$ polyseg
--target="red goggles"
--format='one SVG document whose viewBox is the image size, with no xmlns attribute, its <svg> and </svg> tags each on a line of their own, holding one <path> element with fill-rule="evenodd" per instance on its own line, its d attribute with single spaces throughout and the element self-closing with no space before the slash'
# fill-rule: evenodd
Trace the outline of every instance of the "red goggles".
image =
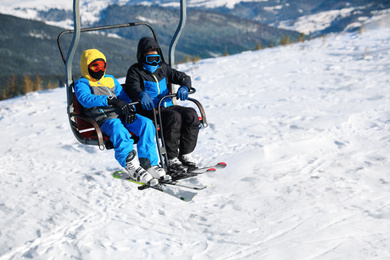
<svg viewBox="0 0 390 260">
<path fill-rule="evenodd" d="M 107 64 L 105 61 L 94 61 L 96 62 L 92 62 L 89 66 L 89 69 L 93 71 L 93 72 L 104 71 L 106 70 Z"/>
</svg>

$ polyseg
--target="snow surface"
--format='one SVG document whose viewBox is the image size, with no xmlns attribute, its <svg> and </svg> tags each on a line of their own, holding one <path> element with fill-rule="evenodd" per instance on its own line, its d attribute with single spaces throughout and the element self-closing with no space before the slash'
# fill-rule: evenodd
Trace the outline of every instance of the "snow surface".
<svg viewBox="0 0 390 260">
<path fill-rule="evenodd" d="M 321 31 L 329 27 L 333 21 L 337 18 L 342 18 L 350 16 L 352 12 L 354 12 L 356 8 L 342 8 L 344 9 L 326 11 L 310 15 L 301 16 L 290 26 L 291 21 L 281 21 L 278 27 L 284 29 L 295 30 L 309 35 L 309 34 L 317 31 Z"/>
<path fill-rule="evenodd" d="M 390 29 L 383 28 L 358 34 L 335 35 L 289 46 L 267 49 L 220 58 L 203 60 L 195 64 L 183 64 L 177 68 L 191 75 L 197 92 L 193 97 L 201 101 L 206 109 L 210 127 L 201 131 L 195 155 L 202 165 L 223 160 L 229 165 L 226 169 L 186 181 L 192 183 L 215 184 L 197 195 L 193 202 L 186 203 L 153 190 L 138 191 L 136 185 L 112 178 L 111 173 L 119 168 L 112 151 L 101 151 L 96 147 L 81 145 L 74 138 L 67 123 L 65 92 L 64 88 L 34 93 L 0 102 L 0 128 L 1 132 L 0 161 L 0 259 L 200 259 L 220 260 L 255 259 L 390 259 L 390 73 Z"/>
<path fill-rule="evenodd" d="M 212 8 L 225 7 L 231 9 L 233 9 L 234 8 L 236 4 L 238 4 L 242 2 L 266 2 L 269 0 L 207 0 L 209 1 L 201 0 L 189 0 L 187 4 L 191 7 L 199 7 Z"/>
<path fill-rule="evenodd" d="M 342 8 L 344 9 L 326 11 L 311 15 L 307 15 L 299 17 L 296 21 L 287 20 L 283 21 L 277 23 L 277 27 L 283 29 L 293 30 L 304 33 L 308 35 L 315 32 L 321 31 L 327 28 L 331 25 L 334 20 L 350 16 L 353 13 L 359 11 L 360 8 Z M 373 12 L 371 18 L 364 16 L 359 17 L 358 21 L 350 24 L 343 30 L 346 31 L 350 29 L 354 29 L 362 27 L 367 26 L 374 23 L 376 28 L 382 24 L 386 24 L 387 28 L 390 23 L 390 9 L 385 9 L 379 11 Z"/>
</svg>

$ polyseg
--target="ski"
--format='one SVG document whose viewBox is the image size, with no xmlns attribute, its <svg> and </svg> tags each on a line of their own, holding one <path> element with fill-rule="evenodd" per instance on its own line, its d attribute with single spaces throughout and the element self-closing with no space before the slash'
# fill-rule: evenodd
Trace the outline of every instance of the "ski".
<svg viewBox="0 0 390 260">
<path fill-rule="evenodd" d="M 218 169 L 222 169 L 226 167 L 228 165 L 224 162 L 220 162 L 213 165 L 201 167 L 192 170 L 186 171 L 190 173 L 195 173 L 199 174 L 207 172 L 212 172 L 217 170 Z"/>
<path fill-rule="evenodd" d="M 202 167 L 196 169 L 181 173 L 175 174 L 172 175 L 172 181 L 175 181 L 193 177 L 195 177 L 201 174 L 207 173 L 214 172 L 218 169 L 222 169 L 226 167 L 227 165 L 226 163 L 222 162 L 216 164 L 215 165 Z"/>
<path fill-rule="evenodd" d="M 171 185 L 185 188 L 189 189 L 198 190 L 202 190 L 207 188 L 212 185 L 200 185 L 186 184 L 180 183 L 176 181 L 168 181 L 166 182 L 162 182 L 162 184 L 169 185 Z"/>
<path fill-rule="evenodd" d="M 141 190 L 151 188 L 172 196 L 187 202 L 192 200 L 197 194 L 196 192 L 192 192 L 187 190 L 172 188 L 168 186 L 174 186 L 187 189 L 194 190 L 204 190 L 211 185 L 204 185 L 184 184 L 177 181 L 188 178 L 195 177 L 201 174 L 207 173 L 214 172 L 218 169 L 223 169 L 228 165 L 222 161 L 218 163 L 210 166 L 206 166 L 198 168 L 174 175 L 172 177 L 172 181 L 161 182 L 156 186 L 149 186 L 144 183 L 138 182 L 130 178 L 130 177 L 126 172 L 121 170 L 117 171 L 113 174 L 113 177 L 119 179 L 126 180 L 139 185 L 138 189 Z"/>
<path fill-rule="evenodd" d="M 143 183 L 138 182 L 130 178 L 130 176 L 124 171 L 119 170 L 113 173 L 113 177 L 119 179 L 129 181 L 133 183 L 141 185 L 137 189 L 142 190 L 149 188 L 162 192 L 171 196 L 187 202 L 191 201 L 197 194 L 196 192 L 189 191 L 180 189 L 176 189 L 169 187 L 165 184 L 161 184 L 154 186 L 150 186 Z"/>
</svg>

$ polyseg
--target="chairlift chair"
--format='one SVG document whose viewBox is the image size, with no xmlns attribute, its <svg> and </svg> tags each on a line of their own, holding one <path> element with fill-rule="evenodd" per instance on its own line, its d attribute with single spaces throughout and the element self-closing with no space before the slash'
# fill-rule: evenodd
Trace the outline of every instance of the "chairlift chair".
<svg viewBox="0 0 390 260">
<path fill-rule="evenodd" d="M 129 27 L 143 26 L 148 27 L 157 43 L 158 43 L 157 37 L 152 27 L 148 24 L 144 22 L 136 22 L 113 25 L 101 26 L 94 27 L 80 28 L 79 0 L 74 0 L 73 5 L 74 30 L 66 30 L 60 33 L 57 38 L 57 43 L 61 57 L 65 65 L 66 73 L 66 82 L 65 86 L 67 95 L 67 112 L 71 129 L 76 139 L 82 144 L 98 146 L 100 150 L 108 149 L 112 149 L 113 145 L 108 136 L 102 133 L 97 123 L 92 119 L 85 115 L 83 106 L 78 101 L 74 92 L 74 83 L 72 73 L 72 63 L 79 41 L 81 33 Z M 169 168 L 163 135 L 163 129 L 159 126 L 157 122 L 161 122 L 161 118 L 160 103 L 166 98 L 176 96 L 171 93 L 161 98 L 158 109 L 154 110 L 154 122 L 156 129 L 156 138 L 161 166 L 165 168 L 169 174 Z M 184 26 L 186 17 L 186 0 L 181 0 L 181 5 L 180 22 L 171 42 L 169 51 L 170 57 L 170 66 L 174 61 L 174 52 L 177 41 L 180 36 Z M 194 103 L 198 108 L 200 114 L 199 118 L 202 126 L 207 128 L 206 114 L 200 102 L 192 98 L 187 99 Z M 61 37 L 67 34 L 74 34 L 66 58 L 64 55 L 63 48 L 61 44 Z M 132 134 L 132 138 L 137 142 L 138 137 Z M 193 89 L 189 94 L 193 94 L 197 90 Z M 161 52 L 161 57 L 164 62 L 164 58 Z M 134 102 L 130 104 L 136 104 L 139 102 Z M 169 83 L 170 89 L 171 84 Z"/>
</svg>

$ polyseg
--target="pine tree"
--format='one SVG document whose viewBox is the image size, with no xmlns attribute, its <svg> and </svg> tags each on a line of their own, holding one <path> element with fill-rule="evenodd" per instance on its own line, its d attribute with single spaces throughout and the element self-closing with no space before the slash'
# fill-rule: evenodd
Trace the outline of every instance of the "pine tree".
<svg viewBox="0 0 390 260">
<path fill-rule="evenodd" d="M 300 33 L 299 37 L 298 38 L 298 42 L 304 42 L 305 40 L 305 34 L 304 33 Z"/>
<path fill-rule="evenodd" d="M 261 43 L 260 42 L 256 44 L 255 49 L 256 50 L 261 50 L 262 48 Z"/>
<path fill-rule="evenodd" d="M 41 77 L 38 74 L 35 79 L 35 81 L 33 85 L 33 91 L 39 91 L 43 89 L 42 86 L 43 81 Z"/>
<path fill-rule="evenodd" d="M 9 79 L 8 90 L 7 98 L 13 97 L 18 95 L 17 80 L 15 75 L 11 75 Z"/>
<path fill-rule="evenodd" d="M 227 49 L 226 47 L 223 55 L 224 56 L 229 56 L 229 54 L 227 50 Z"/>
<path fill-rule="evenodd" d="M 190 55 L 186 55 L 184 59 L 184 63 L 192 62 L 191 61 L 191 56 Z"/>
<path fill-rule="evenodd" d="M 9 95 L 7 90 L 5 89 L 3 89 L 0 96 L 0 100 L 3 100 L 9 98 Z"/>
<path fill-rule="evenodd" d="M 201 60 L 200 56 L 199 55 L 195 55 L 197 56 L 194 56 L 193 61 L 193 63 L 195 63 L 199 61 L 200 60 Z"/>
<path fill-rule="evenodd" d="M 287 35 L 283 35 L 280 42 L 281 45 L 285 45 L 291 43 L 290 37 Z"/>
<path fill-rule="evenodd" d="M 52 81 L 48 81 L 46 88 L 46 89 L 51 90 L 49 89 L 54 89 L 54 85 L 50 82 Z"/>
<path fill-rule="evenodd" d="M 22 94 L 26 94 L 33 91 L 34 87 L 34 84 L 28 75 L 26 75 L 23 77 Z"/>
</svg>

